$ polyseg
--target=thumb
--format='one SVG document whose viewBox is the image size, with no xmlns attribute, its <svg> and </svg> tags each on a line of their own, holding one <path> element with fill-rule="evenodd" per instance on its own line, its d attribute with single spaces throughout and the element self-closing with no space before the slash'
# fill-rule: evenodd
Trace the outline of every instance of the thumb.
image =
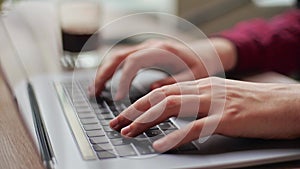
<svg viewBox="0 0 300 169">
<path fill-rule="evenodd" d="M 186 126 L 181 129 L 174 131 L 173 132 L 158 140 L 153 143 L 153 147 L 156 151 L 161 152 L 165 152 L 171 149 L 176 148 L 199 138 L 210 136 L 215 133 L 215 130 L 203 129 L 208 127 L 210 128 L 218 124 L 218 121 L 210 116 L 206 117 L 198 120 L 196 120 L 190 123 Z"/>
</svg>

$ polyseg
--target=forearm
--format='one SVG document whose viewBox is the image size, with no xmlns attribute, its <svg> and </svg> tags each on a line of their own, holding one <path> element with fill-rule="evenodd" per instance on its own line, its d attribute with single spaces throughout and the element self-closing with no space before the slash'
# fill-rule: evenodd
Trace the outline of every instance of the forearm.
<svg viewBox="0 0 300 169">
<path fill-rule="evenodd" d="M 262 123 L 256 123 L 255 127 L 256 126 L 265 132 L 263 132 L 261 137 L 264 138 L 289 139 L 300 138 L 300 127 L 299 123 L 300 119 L 300 84 L 266 84 L 263 100 L 269 100 L 263 104 L 265 105 L 260 109 L 264 111 L 257 111 L 261 113 L 255 115 L 256 119 L 262 119 L 257 121 Z M 259 106 L 257 106 L 255 110 L 259 110 Z M 261 120 L 265 117 L 265 120 Z"/>
<path fill-rule="evenodd" d="M 272 123 L 272 118 L 277 119 L 278 121 L 277 125 L 274 125 L 274 128 L 277 128 L 278 132 L 278 136 L 275 138 L 287 138 L 291 139 L 296 138 L 300 138 L 300 127 L 299 123 L 300 119 L 300 85 L 298 84 L 285 84 L 287 85 L 277 84 L 279 85 L 274 85 L 269 89 L 271 94 L 267 100 L 278 100 L 272 104 L 268 104 L 273 107 L 273 117 L 268 117 L 270 123 Z"/>
<path fill-rule="evenodd" d="M 236 65 L 234 70 L 240 73 L 242 72 L 259 71 L 267 71 L 271 70 L 286 74 L 292 73 L 299 70 L 300 63 L 299 55 L 300 53 L 300 10 L 294 10 L 278 16 L 270 20 L 256 19 L 239 23 L 234 27 L 218 34 L 217 36 L 225 38 L 234 43 L 236 47 L 237 57 Z"/>
</svg>

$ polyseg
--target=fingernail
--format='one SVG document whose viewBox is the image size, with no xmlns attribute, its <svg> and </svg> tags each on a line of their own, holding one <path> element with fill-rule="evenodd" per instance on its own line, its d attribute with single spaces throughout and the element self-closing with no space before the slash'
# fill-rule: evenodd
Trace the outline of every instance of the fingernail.
<svg viewBox="0 0 300 169">
<path fill-rule="evenodd" d="M 168 145 L 166 141 L 163 140 L 165 139 L 160 139 L 158 140 L 153 143 L 153 147 L 156 151 L 160 152 L 164 152 L 168 150 Z"/>
<path fill-rule="evenodd" d="M 111 123 L 109 123 L 111 128 L 116 128 L 116 126 L 119 122 L 117 118 L 114 118 L 114 119 L 109 122 Z"/>
<path fill-rule="evenodd" d="M 130 130 L 130 126 L 127 126 L 121 130 L 121 134 L 125 136 L 129 136 L 127 135 L 129 134 L 131 129 Z"/>
</svg>

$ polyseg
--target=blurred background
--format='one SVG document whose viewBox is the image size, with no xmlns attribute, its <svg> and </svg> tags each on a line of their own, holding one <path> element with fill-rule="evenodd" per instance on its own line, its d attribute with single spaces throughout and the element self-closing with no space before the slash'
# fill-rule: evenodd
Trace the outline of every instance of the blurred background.
<svg viewBox="0 0 300 169">
<path fill-rule="evenodd" d="M 282 12 L 296 7 L 296 0 L 4 0 L 2 17 L 4 24 L 0 26 L 0 57 L 1 65 L 8 74 L 13 74 L 18 71 L 17 61 L 19 56 L 31 75 L 46 73 L 55 73 L 65 69 L 77 67 L 84 68 L 93 67 L 98 64 L 100 58 L 105 55 L 90 52 L 106 51 L 103 49 L 92 46 L 79 61 L 77 59 L 79 50 L 72 50 L 64 44 L 71 44 L 75 42 L 73 34 L 78 37 L 80 44 L 85 44 L 86 40 L 96 31 L 93 27 L 91 32 L 85 32 L 84 36 L 74 34 L 74 32 L 67 32 L 68 38 L 65 38 L 65 33 L 62 27 L 60 5 L 65 2 L 87 2 L 92 1 L 100 4 L 100 12 L 91 13 L 90 9 L 83 9 L 82 13 L 77 10 L 72 9 L 67 18 L 78 23 L 70 27 L 78 27 L 85 29 L 92 25 L 86 23 L 94 23 L 89 16 L 97 15 L 95 19 L 99 21 L 95 26 L 97 28 L 123 16 L 140 12 L 163 12 L 179 16 L 189 21 L 198 27 L 207 35 L 224 30 L 231 27 L 240 21 L 259 17 L 267 19 Z M 106 32 L 101 32 L 100 38 L 95 38 L 96 45 L 103 47 L 107 43 L 122 37 L 127 32 L 136 33 L 136 26 L 143 27 L 160 27 L 157 25 L 167 25 L 171 28 L 175 27 L 156 18 L 141 18 L 131 23 L 127 23 L 120 27 L 115 27 Z M 194 38 L 193 33 L 185 28 L 178 24 L 179 29 L 181 34 L 190 35 Z M 9 81 L 13 82 L 17 82 L 17 75 L 12 75 Z M 11 39 L 12 45 L 9 44 L 7 39 Z M 76 60 L 80 63 L 76 67 L 75 62 Z M 125 41 L 129 45 L 133 42 Z M 141 42 L 135 39 L 134 43 Z M 79 24 L 79 20 L 84 22 Z M 97 40 L 101 41 L 99 45 Z M 67 39 L 66 43 L 62 42 Z M 81 16 L 81 19 L 77 18 Z"/>
<path fill-rule="evenodd" d="M 243 20 L 254 18 L 258 17 L 269 18 L 286 10 L 290 8 L 294 8 L 296 1 L 294 0 L 125 0 L 102 0 L 103 5 L 108 9 L 115 9 L 119 11 L 123 11 L 125 13 L 130 13 L 150 11 L 165 12 L 177 15 L 186 19 L 194 24 L 200 28 L 204 33 L 208 34 L 220 31 L 224 29 L 232 27 L 236 23 Z"/>
</svg>

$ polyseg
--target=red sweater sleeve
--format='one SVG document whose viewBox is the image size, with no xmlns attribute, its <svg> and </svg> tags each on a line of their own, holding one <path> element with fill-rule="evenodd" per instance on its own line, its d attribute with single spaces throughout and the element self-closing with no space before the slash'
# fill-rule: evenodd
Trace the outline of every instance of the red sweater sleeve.
<svg viewBox="0 0 300 169">
<path fill-rule="evenodd" d="M 268 71 L 270 70 L 285 74 L 288 74 L 296 71 L 300 71 L 300 10 L 293 10 L 275 17 L 268 21 L 261 19 L 256 19 L 245 22 L 241 22 L 231 29 L 220 33 L 220 36 L 228 39 L 236 45 L 238 56 L 238 60 L 234 72 L 264 71 Z"/>
</svg>

